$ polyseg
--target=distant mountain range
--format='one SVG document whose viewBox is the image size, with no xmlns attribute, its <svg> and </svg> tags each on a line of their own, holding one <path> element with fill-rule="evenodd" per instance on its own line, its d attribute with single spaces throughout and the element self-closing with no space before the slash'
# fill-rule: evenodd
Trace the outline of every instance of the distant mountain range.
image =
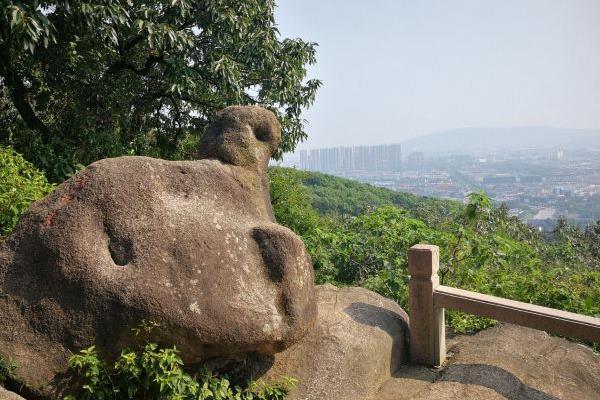
<svg viewBox="0 0 600 400">
<path fill-rule="evenodd" d="M 431 134 L 407 140 L 401 143 L 403 147 L 403 153 L 407 154 L 414 151 L 421 151 L 427 153 L 472 153 L 534 149 L 564 149 L 562 150 L 600 148 L 600 130 L 569 129 L 546 127 L 512 127 L 498 128 L 482 127 L 480 128 L 465 128 Z"/>
</svg>

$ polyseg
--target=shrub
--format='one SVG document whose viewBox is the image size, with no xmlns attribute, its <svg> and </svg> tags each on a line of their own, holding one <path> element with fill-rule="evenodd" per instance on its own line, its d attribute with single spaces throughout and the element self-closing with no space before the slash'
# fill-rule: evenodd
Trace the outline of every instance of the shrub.
<svg viewBox="0 0 600 400">
<path fill-rule="evenodd" d="M 310 191 L 301 182 L 308 174 L 292 169 L 275 167 L 271 167 L 268 171 L 271 201 L 276 218 L 279 223 L 291 229 L 299 235 L 307 235 L 314 229 L 319 222 L 320 218 L 319 213 L 312 207 L 312 197 Z"/>
<path fill-rule="evenodd" d="M 156 399 L 233 400 L 282 400 L 295 384 L 295 380 L 287 378 L 268 384 L 263 381 L 250 382 L 246 387 L 232 386 L 226 376 L 213 375 L 209 370 L 201 370 L 196 373 L 187 373 L 184 369 L 184 364 L 176 347 L 164 347 L 148 341 L 143 347 L 123 349 L 116 361 L 110 364 L 101 358 L 94 346 L 81 351 L 69 359 L 69 368 L 78 375 L 82 384 L 80 398 L 86 400 Z M 153 323 L 144 323 L 133 331 L 137 334 L 148 332 L 159 325 Z M 70 395 L 66 400 L 74 400 L 76 396 Z"/>
<path fill-rule="evenodd" d="M 0 236 L 7 236 L 13 229 L 22 213 L 28 208 L 31 203 L 43 197 L 52 191 L 54 186 L 49 184 L 44 174 L 38 170 L 30 163 L 10 147 L 6 147 L 0 146 Z"/>
</svg>

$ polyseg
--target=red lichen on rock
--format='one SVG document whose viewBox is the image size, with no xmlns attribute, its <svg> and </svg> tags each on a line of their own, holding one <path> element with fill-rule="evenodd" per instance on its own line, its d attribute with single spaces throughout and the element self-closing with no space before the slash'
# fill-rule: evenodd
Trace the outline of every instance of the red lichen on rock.
<svg viewBox="0 0 600 400">
<path fill-rule="evenodd" d="M 87 185 L 89 181 L 89 176 L 87 175 L 83 175 L 75 181 L 74 189 L 79 190 L 81 189 Z"/>
<path fill-rule="evenodd" d="M 65 205 L 69 203 L 73 200 L 73 196 L 69 195 L 64 195 L 59 199 L 59 203 L 62 205 Z"/>
<path fill-rule="evenodd" d="M 47 214 L 47 215 L 42 223 L 43 226 L 48 227 L 52 224 L 52 221 L 56 213 L 56 210 L 52 210 L 51 212 Z"/>
</svg>

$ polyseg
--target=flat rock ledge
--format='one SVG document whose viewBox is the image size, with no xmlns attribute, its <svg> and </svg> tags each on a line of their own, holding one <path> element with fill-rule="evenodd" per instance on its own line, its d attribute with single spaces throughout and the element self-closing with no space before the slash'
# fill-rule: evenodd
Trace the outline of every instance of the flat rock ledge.
<svg viewBox="0 0 600 400">
<path fill-rule="evenodd" d="M 381 384 L 390 378 L 400 365 L 407 362 L 406 344 L 408 316 L 398 304 L 366 289 L 354 287 L 338 288 L 331 285 L 316 286 L 318 314 L 315 328 L 302 340 L 288 349 L 275 355 L 274 363 L 266 375 L 267 379 L 287 376 L 296 378 L 300 382 L 288 398 L 298 400 L 362 400 L 372 397 L 377 391 Z"/>
<path fill-rule="evenodd" d="M 267 371 L 263 377 L 269 380 L 284 376 L 297 378 L 299 383 L 288 398 L 292 400 L 479 400 L 496 399 L 523 400 L 598 400 L 600 391 L 600 355 L 586 346 L 548 335 L 543 332 L 508 324 L 501 324 L 472 336 L 457 336 L 448 340 L 448 361 L 442 369 L 436 369 L 408 364 L 406 339 L 408 322 L 407 314 L 394 302 L 368 290 L 354 287 L 340 288 L 330 285 L 316 286 L 318 314 L 315 328 L 301 341 L 272 358 Z M 16 394 L 0 387 L 0 400 L 25 400 Z"/>
<path fill-rule="evenodd" d="M 502 324 L 471 336 L 458 336 L 448 342 L 450 357 L 444 368 L 438 371 L 423 367 L 404 365 L 380 389 L 373 399 L 380 400 L 456 400 L 479 399 L 540 400 L 600 400 L 600 356 L 588 347 L 559 338 L 550 336 L 544 332 L 507 324 Z"/>
</svg>

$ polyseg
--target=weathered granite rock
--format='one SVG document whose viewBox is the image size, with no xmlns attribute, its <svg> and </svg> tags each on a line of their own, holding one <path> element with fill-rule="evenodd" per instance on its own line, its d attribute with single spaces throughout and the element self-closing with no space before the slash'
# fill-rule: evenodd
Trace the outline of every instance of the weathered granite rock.
<svg viewBox="0 0 600 400">
<path fill-rule="evenodd" d="M 274 364 L 265 376 L 268 380 L 286 376 L 298 379 L 298 386 L 290 395 L 290 399 L 307 400 L 364 400 L 373 395 L 384 381 L 390 378 L 399 366 L 406 361 L 407 315 L 398 304 L 377 294 L 362 288 L 337 288 L 331 285 L 317 286 L 318 317 L 315 328 L 297 344 L 282 352 L 275 355 Z"/>
<path fill-rule="evenodd" d="M 406 365 L 399 369 L 395 376 L 383 385 L 378 394 L 372 399 L 383 400 L 464 400 L 468 399 L 551 400 L 596 400 L 600 398 L 600 355 L 594 353 L 590 348 L 559 338 L 550 336 L 544 332 L 507 324 L 503 324 L 471 336 L 458 336 L 448 342 L 449 358 L 443 369 L 437 371 L 424 367 Z"/>
<path fill-rule="evenodd" d="M 13 392 L 7 390 L 1 386 L 0 387 L 0 400 L 24 400 L 22 397 Z"/>
<path fill-rule="evenodd" d="M 208 357 L 233 355 L 245 352 L 272 353 L 283 350 L 303 337 L 314 325 L 316 308 L 311 261 L 300 238 L 286 228 L 276 224 L 270 202 L 266 169 L 270 156 L 280 142 L 280 126 L 273 113 L 258 107 L 231 107 L 222 111 L 203 137 L 198 161 L 167 161 L 143 157 L 123 157 L 95 162 L 58 187 L 51 195 L 33 205 L 22 217 L 14 232 L 0 247 L 0 355 L 15 359 L 18 379 L 33 393 L 51 397 L 60 396 L 62 375 L 70 352 L 95 344 L 101 350 L 110 354 L 132 341 L 131 329 L 143 319 L 157 321 L 160 325 L 158 340 L 178 344 L 185 362 L 194 362 Z"/>
</svg>

